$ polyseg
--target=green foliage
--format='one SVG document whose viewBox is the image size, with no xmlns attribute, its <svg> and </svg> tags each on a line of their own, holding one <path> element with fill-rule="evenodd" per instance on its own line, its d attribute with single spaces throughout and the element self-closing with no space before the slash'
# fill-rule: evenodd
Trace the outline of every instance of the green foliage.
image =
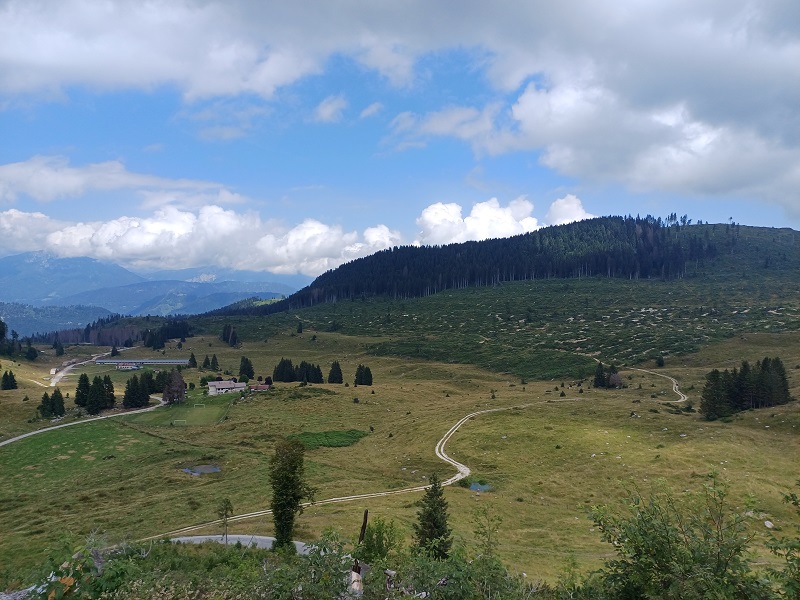
<svg viewBox="0 0 800 600">
<path fill-rule="evenodd" d="M 363 541 L 356 549 L 354 553 L 355 557 L 362 562 L 372 565 L 376 563 L 388 564 L 389 559 L 396 559 L 403 550 L 403 534 L 393 520 L 386 521 L 381 517 L 374 517 L 367 525 Z"/>
<path fill-rule="evenodd" d="M 362 385 L 371 386 L 373 382 L 372 375 L 370 368 L 361 364 L 359 364 L 356 370 L 354 382 L 355 385 Z"/>
<path fill-rule="evenodd" d="M 127 380 L 123 400 L 123 408 L 138 408 L 146 406 L 149 402 L 149 395 L 148 390 L 140 385 L 138 376 L 135 374 Z"/>
<path fill-rule="evenodd" d="M 323 447 L 344 447 L 353 445 L 360 439 L 369 435 L 368 432 L 353 429 L 347 430 L 337 430 L 318 432 L 305 432 L 295 435 L 290 436 L 290 439 L 295 439 L 301 442 L 307 450 L 314 450 Z"/>
<path fill-rule="evenodd" d="M 321 367 L 317 365 L 303 361 L 297 366 L 294 365 L 291 359 L 282 358 L 274 369 L 272 377 L 275 382 L 291 382 L 298 381 L 308 383 L 324 383 Z"/>
<path fill-rule="evenodd" d="M 330 384 L 343 384 L 343 376 L 342 372 L 341 367 L 338 361 L 333 361 L 330 369 L 327 382 Z"/>
<path fill-rule="evenodd" d="M 217 507 L 217 515 L 223 528 L 225 544 L 228 542 L 228 520 L 234 513 L 232 504 L 229 498 L 225 497 L 220 501 Z"/>
<path fill-rule="evenodd" d="M 496 550 L 499 544 L 499 532 L 502 519 L 496 512 L 491 505 L 484 504 L 475 509 L 473 513 L 474 534 L 477 540 L 477 545 L 479 549 L 479 554 L 484 557 L 496 556 Z"/>
<path fill-rule="evenodd" d="M 438 476 L 435 472 L 429 479 L 430 484 L 419 503 L 420 507 L 417 514 L 417 521 L 414 525 L 415 539 L 415 546 L 423 552 L 438 560 L 447 559 L 452 545 L 452 531 L 448 525 L 448 503 L 444 498 L 442 486 Z"/>
<path fill-rule="evenodd" d="M 145 330 L 141 335 L 144 346 L 157 350 L 164 348 L 168 340 L 175 338 L 183 339 L 191 335 L 189 322 L 183 318 L 178 319 L 172 318 L 167 318 L 158 328 Z"/>
<path fill-rule="evenodd" d="M 249 379 L 253 379 L 255 376 L 254 368 L 252 363 L 250 359 L 242 355 L 240 362 L 239 373 L 239 377 L 247 377 L 249 381 Z"/>
<path fill-rule="evenodd" d="M 272 490 L 270 505 L 273 512 L 273 519 L 275 531 L 275 548 L 293 548 L 292 540 L 295 516 L 303 512 L 302 503 L 305 498 L 313 499 L 314 490 L 309 486 L 305 478 L 304 461 L 304 446 L 299 440 L 282 439 L 277 442 L 274 453 L 270 461 L 270 482 Z"/>
<path fill-rule="evenodd" d="M 92 415 L 99 414 L 103 409 L 112 408 L 115 402 L 113 395 L 113 390 L 110 396 L 108 389 L 100 376 L 95 376 L 92 381 L 89 391 L 86 406 L 87 412 Z"/>
<path fill-rule="evenodd" d="M 50 419 L 54 417 L 63 417 L 65 414 L 65 409 L 63 396 L 59 388 L 55 388 L 54 392 L 50 395 L 46 392 L 43 394 L 41 404 L 37 407 L 37 411 L 42 419 Z"/>
<path fill-rule="evenodd" d="M 80 407 L 86 407 L 88 403 L 90 388 L 90 383 L 88 375 L 86 373 L 82 373 L 79 377 L 75 393 L 74 400 L 75 404 Z"/>
<path fill-rule="evenodd" d="M 707 420 L 728 417 L 740 411 L 774 406 L 788 403 L 791 399 L 786 371 L 782 361 L 777 357 L 772 359 L 765 357 L 762 361 L 758 361 L 752 369 L 747 361 L 743 361 L 740 370 L 734 368 L 732 372 L 714 369 L 706 375 L 706 381 L 702 394 L 700 408 L 701 412 Z"/>
<path fill-rule="evenodd" d="M 606 507 L 593 507 L 592 518 L 604 540 L 613 545 L 618 558 L 607 561 L 600 575 L 604 591 L 610 598 L 629 599 L 650 599 L 725 598 L 742 600 L 772 597 L 770 589 L 753 574 L 747 553 L 751 537 L 746 528 L 746 517 L 729 505 L 727 485 L 715 475 L 710 475 L 702 490 L 685 498 L 685 505 L 681 505 L 670 493 L 663 491 L 645 498 L 634 491 L 627 499 L 627 514 L 617 514 Z"/>
<path fill-rule="evenodd" d="M 783 569 L 772 569 L 771 574 L 780 587 L 784 598 L 796 600 L 800 597 L 800 525 L 795 524 L 796 536 L 792 537 L 784 536 L 772 538 L 768 545 L 772 553 L 784 560 Z M 798 516 L 800 517 L 800 495 L 795 492 L 784 494 L 784 502 L 795 507 Z M 800 487 L 800 480 L 797 485 Z"/>
<path fill-rule="evenodd" d="M 188 368 L 197 368 L 198 364 L 195 356 L 193 352 L 192 352 L 188 361 Z"/>
<path fill-rule="evenodd" d="M 185 395 L 186 385 L 179 369 L 173 369 L 170 372 L 166 383 L 163 390 L 163 400 L 168 404 L 174 404 L 183 402 Z"/>
<path fill-rule="evenodd" d="M 210 363 L 210 369 L 214 371 L 220 371 L 220 367 L 216 354 L 213 354 Z"/>
<path fill-rule="evenodd" d="M 0 389 L 5 390 L 10 390 L 17 389 L 18 385 L 15 377 L 13 371 L 7 370 L 9 371 L 4 371 L 0 385 Z"/>
<path fill-rule="evenodd" d="M 41 403 L 37 408 L 37 412 L 42 419 L 50 419 L 54 416 L 51 401 L 49 394 L 45 392 L 42 397 Z"/>
</svg>

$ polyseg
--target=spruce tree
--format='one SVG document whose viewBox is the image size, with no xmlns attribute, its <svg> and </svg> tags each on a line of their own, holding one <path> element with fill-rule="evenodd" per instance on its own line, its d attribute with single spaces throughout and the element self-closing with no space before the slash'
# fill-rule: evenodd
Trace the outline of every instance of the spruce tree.
<svg viewBox="0 0 800 600">
<path fill-rule="evenodd" d="M 253 379 L 255 375 L 254 374 L 254 368 L 252 362 L 246 357 L 242 355 L 240 362 L 239 377 L 246 377 L 249 379 Z"/>
<path fill-rule="evenodd" d="M 90 388 L 90 382 L 87 373 L 82 373 L 79 378 L 74 398 L 75 404 L 80 407 L 87 407 Z"/>
<path fill-rule="evenodd" d="M 166 387 L 170 377 L 170 372 L 163 370 L 157 373 L 154 378 L 154 384 L 151 393 L 163 393 Z"/>
<path fill-rule="evenodd" d="M 274 369 L 272 377 L 275 382 L 291 382 L 296 381 L 296 372 L 291 359 L 281 358 L 278 364 Z"/>
<path fill-rule="evenodd" d="M 107 406 L 106 391 L 102 380 L 99 376 L 95 376 L 90 387 L 86 407 L 88 413 L 94 415 L 98 414 Z"/>
<path fill-rule="evenodd" d="M 37 411 L 42 419 L 50 419 L 54 416 L 51 398 L 47 392 L 45 392 L 42 397 L 41 404 L 37 407 Z"/>
<path fill-rule="evenodd" d="M 134 375 L 127 381 L 123 398 L 123 408 L 136 408 L 140 406 L 140 402 L 139 381 L 137 375 Z"/>
<path fill-rule="evenodd" d="M 65 408 L 64 399 L 62 393 L 57 386 L 51 395 L 50 399 L 52 410 L 54 416 L 60 417 L 65 415 Z"/>
<path fill-rule="evenodd" d="M 140 379 L 140 387 L 144 393 L 148 396 L 156 392 L 156 385 L 154 377 L 153 372 L 149 370 L 141 372 Z"/>
<path fill-rule="evenodd" d="M 210 369 L 211 365 L 210 360 L 208 355 L 206 355 L 202 363 L 201 369 Z"/>
<path fill-rule="evenodd" d="M 195 356 L 192 351 L 188 363 L 188 367 L 191 368 L 197 368 L 197 361 Z"/>
<path fill-rule="evenodd" d="M 114 386 L 112 381 L 109 375 L 105 375 L 103 379 L 103 384 L 105 392 L 106 408 L 113 408 L 116 402 Z"/>
<path fill-rule="evenodd" d="M 219 371 L 220 369 L 219 363 L 215 353 L 214 355 L 213 353 L 210 365 L 211 370 L 215 371 Z"/>
<path fill-rule="evenodd" d="M 451 528 L 448 527 L 448 503 L 444 498 L 442 486 L 438 477 L 435 473 L 430 476 L 430 485 L 426 491 L 420 503 L 420 508 L 417 514 L 418 522 L 414 524 L 415 538 L 415 546 L 421 550 L 430 554 L 434 559 L 443 560 L 448 557 L 452 544 Z"/>
<path fill-rule="evenodd" d="M 706 420 L 711 421 L 730 414 L 727 405 L 727 400 L 723 382 L 722 374 L 717 368 L 706 375 L 706 382 L 703 389 L 701 397 L 700 410 Z"/>
<path fill-rule="evenodd" d="M 606 387 L 606 380 L 604 368 L 602 362 L 598 362 L 595 372 L 593 383 L 593 387 L 598 388 L 602 388 Z"/>
<path fill-rule="evenodd" d="M 355 385 L 365 385 L 372 386 L 372 377 L 371 370 L 367 367 L 361 364 L 359 364 L 357 368 L 355 377 L 354 381 Z"/>
<path fill-rule="evenodd" d="M 5 389 L 11 390 L 19 388 L 18 387 L 17 383 L 14 373 L 13 375 L 13 371 L 9 370 L 8 373 L 8 377 L 7 386 Z"/>
<path fill-rule="evenodd" d="M 328 379 L 328 384 L 343 384 L 343 376 L 340 365 L 338 361 L 333 361 L 329 372 Z"/>
</svg>

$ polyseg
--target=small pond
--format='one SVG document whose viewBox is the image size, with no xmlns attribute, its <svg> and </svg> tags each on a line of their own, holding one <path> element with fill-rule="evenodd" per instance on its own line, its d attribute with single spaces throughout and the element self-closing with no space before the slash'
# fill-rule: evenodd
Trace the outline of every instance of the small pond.
<svg viewBox="0 0 800 600">
<path fill-rule="evenodd" d="M 492 487 L 488 484 L 482 484 L 478 482 L 474 482 L 470 484 L 469 488 L 471 491 L 484 492 L 491 491 Z"/>
<path fill-rule="evenodd" d="M 181 469 L 184 472 L 193 476 L 198 476 L 204 474 L 220 472 L 222 470 L 219 466 L 207 464 L 203 464 Z"/>
</svg>

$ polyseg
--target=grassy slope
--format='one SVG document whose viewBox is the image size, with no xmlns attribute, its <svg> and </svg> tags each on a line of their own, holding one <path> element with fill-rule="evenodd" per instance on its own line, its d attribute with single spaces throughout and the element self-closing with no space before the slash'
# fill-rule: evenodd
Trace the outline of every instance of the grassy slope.
<svg viewBox="0 0 800 600">
<path fill-rule="evenodd" d="M 629 481 L 645 488 L 661 476 L 677 491 L 699 485 L 697 476 L 716 468 L 732 480 L 737 504 L 753 493 L 761 510 L 783 525 L 791 516 L 778 497 L 795 482 L 800 412 L 797 405 L 745 415 L 729 424 L 706 424 L 695 415 L 672 415 L 662 402 L 672 397 L 666 379 L 629 371 L 631 387 L 618 392 L 568 389 L 563 400 L 551 382 L 521 384 L 517 378 L 461 365 L 363 355 L 359 350 L 367 340 L 326 333 L 293 335 L 287 330 L 266 344 L 246 343 L 241 350 L 228 349 L 218 340 L 194 338 L 190 345 L 216 352 L 223 366 L 233 368 L 243 351 L 263 374 L 283 355 L 324 363 L 337 356 L 350 379 L 358 362 L 367 361 L 376 377 L 375 395 L 366 387 L 318 386 L 300 389 L 293 383 L 233 405 L 221 425 L 173 427 L 141 417 L 89 424 L 37 436 L 0 450 L 0 529 L 6 532 L 0 545 L 0 562 L 18 574 L 43 561 L 45 550 L 62 532 L 85 533 L 99 528 L 113 539 L 136 538 L 214 519 L 215 506 L 222 497 L 230 497 L 238 514 L 268 506 L 267 461 L 278 435 L 353 429 L 375 432 L 350 447 L 309 450 L 306 467 L 320 498 L 397 488 L 424 482 L 423 475 L 437 470 L 444 476 L 452 472 L 433 456 L 433 446 L 450 425 L 466 413 L 488 407 L 534 403 L 525 410 L 476 417 L 453 438 L 447 450 L 496 487 L 480 496 L 460 488 L 447 489 L 452 523 L 458 537 L 472 543 L 471 513 L 479 503 L 490 503 L 504 519 L 501 555 L 515 569 L 552 580 L 573 550 L 581 566 L 596 565 L 608 552 L 584 514 L 590 504 L 616 501 Z M 697 385 L 709 364 L 721 365 L 781 353 L 789 364 L 800 364 L 800 335 L 755 335 L 747 346 L 737 337 L 665 371 Z M 417 495 L 409 494 L 358 503 L 312 507 L 300 518 L 297 538 L 313 539 L 328 525 L 355 536 L 362 510 L 396 519 L 410 531 Z M 272 528 L 268 516 L 236 524 L 233 531 L 269 534 Z M 223 472 L 194 478 L 179 471 L 182 467 L 210 462 L 221 466 Z M 798 394 L 796 371 L 791 369 L 794 394 Z M 198 393 L 188 401 L 210 402 Z M 199 379 L 200 373 L 189 371 L 187 377 Z M 635 409 L 642 419 L 629 417 Z"/>
<path fill-rule="evenodd" d="M 204 318 L 193 324 L 198 337 L 189 339 L 182 350 L 129 350 L 131 356 L 185 357 L 217 354 L 222 368 L 237 374 L 241 355 L 250 357 L 259 375 L 268 375 L 281 357 L 321 363 L 325 376 L 331 359 L 341 361 L 346 381 L 351 381 L 358 362 L 369 364 L 375 378 L 375 394 L 362 387 L 284 385 L 231 407 L 221 424 L 170 428 L 159 415 L 85 425 L 45 434 L 0 450 L 0 532 L 0 564 L 9 565 L 7 578 L 41 562 L 47 546 L 63 531 L 85 533 L 99 527 L 113 539 L 144 536 L 213 519 L 217 501 L 230 496 L 237 514 L 268 506 L 267 461 L 277 435 L 352 429 L 375 432 L 350 447 L 309 450 L 306 467 L 320 498 L 418 485 L 431 470 L 452 473 L 432 453 L 436 440 L 462 415 L 487 407 L 535 403 L 525 410 L 481 416 L 465 425 L 449 444 L 450 454 L 471 466 L 496 489 L 480 496 L 460 488 L 447 489 L 455 534 L 471 542 L 471 512 L 478 503 L 490 502 L 504 518 L 502 556 L 513 568 L 552 580 L 573 549 L 581 566 L 596 565 L 608 552 L 584 514 L 588 504 L 616 501 L 629 481 L 645 488 L 661 476 L 677 491 L 698 486 L 702 474 L 717 468 L 734 483 L 734 500 L 741 505 L 753 493 L 759 509 L 781 525 L 792 517 L 778 496 L 795 482 L 800 410 L 797 405 L 745 414 L 731 423 L 706 424 L 697 415 L 673 414 L 661 402 L 672 397 L 668 380 L 634 371 L 624 373 L 632 387 L 619 392 L 591 390 L 581 395 L 568 388 L 562 402 L 553 386 L 590 374 L 596 359 L 649 366 L 657 352 L 668 356 L 664 372 L 676 376 L 697 405 L 704 374 L 712 367 L 730 367 L 768 355 L 784 358 L 796 396 L 800 395 L 800 353 L 798 285 L 792 234 L 779 230 L 738 245 L 737 254 L 708 272 L 679 281 L 582 280 L 521 282 L 492 289 L 468 289 L 415 300 L 346 302 L 263 318 Z M 398 520 L 409 531 L 415 515 L 414 494 L 360 503 L 311 507 L 299 521 L 298 539 L 312 539 L 327 525 L 355 535 L 363 509 Z M 54 357 L 43 357 L 35 365 L 3 363 L 14 368 L 21 390 L 0 393 L 1 435 L 42 426 L 25 420 L 33 413 Z M 785 263 L 754 271 L 766 242 L 788 255 Z M 202 461 L 222 465 L 222 472 L 193 479 L 179 470 Z M 216 338 L 226 322 L 235 326 L 243 347 L 233 350 Z M 236 532 L 270 533 L 269 517 L 235 524 Z M 62 390 L 73 392 L 80 369 L 63 383 Z M 111 372 L 121 396 L 127 374 Z M 187 371 L 187 380 L 198 382 L 202 372 Z M 109 372 L 105 367 L 89 367 L 89 375 Z M 207 401 L 197 390 L 187 402 Z M 295 335 L 297 320 L 304 323 L 304 334 Z M 753 526 L 763 539 L 761 520 Z"/>
</svg>

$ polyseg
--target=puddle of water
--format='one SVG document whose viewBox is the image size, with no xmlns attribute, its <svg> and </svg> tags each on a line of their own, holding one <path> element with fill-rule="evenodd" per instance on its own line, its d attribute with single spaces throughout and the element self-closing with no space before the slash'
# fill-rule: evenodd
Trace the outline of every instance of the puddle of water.
<svg viewBox="0 0 800 600">
<path fill-rule="evenodd" d="M 477 482 L 471 483 L 469 488 L 471 491 L 475 491 L 484 492 L 489 491 L 493 488 L 488 484 L 481 484 Z"/>
<path fill-rule="evenodd" d="M 221 468 L 215 465 L 207 465 L 199 465 L 191 467 L 180 469 L 184 472 L 193 476 L 199 476 L 203 474 L 213 473 L 221 471 Z"/>
</svg>

